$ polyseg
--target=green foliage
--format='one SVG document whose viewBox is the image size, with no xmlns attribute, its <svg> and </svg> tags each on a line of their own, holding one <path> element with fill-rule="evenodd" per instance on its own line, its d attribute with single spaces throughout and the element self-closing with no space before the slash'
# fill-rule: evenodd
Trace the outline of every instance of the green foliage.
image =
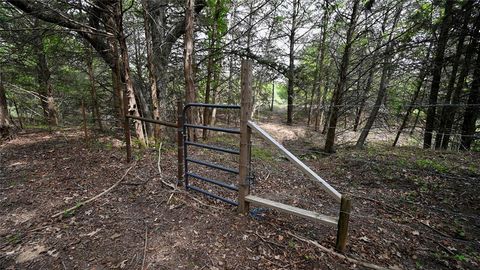
<svg viewBox="0 0 480 270">
<path fill-rule="evenodd" d="M 252 158 L 257 159 L 264 161 L 272 161 L 274 157 L 271 151 L 264 147 L 252 147 L 251 154 L 252 154 Z"/>
<path fill-rule="evenodd" d="M 65 218 L 69 218 L 75 215 L 75 210 L 66 210 L 62 213 L 62 217 Z"/>
<path fill-rule="evenodd" d="M 287 89 L 286 85 L 284 84 L 277 84 L 275 85 L 276 97 L 278 96 L 279 99 L 277 100 L 276 98 L 276 102 L 280 104 L 286 104 L 288 96 Z"/>
<path fill-rule="evenodd" d="M 449 168 L 443 164 L 434 160 L 430 159 L 417 159 L 416 162 L 417 165 L 423 169 L 431 169 L 436 170 L 436 171 L 441 173 L 445 173 L 449 171 Z"/>
<path fill-rule="evenodd" d="M 454 259 L 460 261 L 466 261 L 467 259 L 466 255 L 462 254 L 456 254 L 455 256 L 454 254 Z"/>
</svg>

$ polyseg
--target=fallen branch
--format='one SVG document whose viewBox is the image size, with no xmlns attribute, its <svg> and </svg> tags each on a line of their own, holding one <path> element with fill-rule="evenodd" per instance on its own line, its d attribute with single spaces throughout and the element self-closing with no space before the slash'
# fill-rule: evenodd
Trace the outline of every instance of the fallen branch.
<svg viewBox="0 0 480 270">
<path fill-rule="evenodd" d="M 145 233 L 145 241 L 143 255 L 142 266 L 141 268 L 142 270 L 145 269 L 145 264 L 147 248 L 148 238 L 148 227 L 146 224 Z"/>
<path fill-rule="evenodd" d="M 127 169 L 124 175 L 115 183 L 110 187 L 99 194 L 95 196 L 72 207 L 63 211 L 56 213 L 50 217 L 55 218 L 62 215 L 62 214 L 71 212 L 85 205 L 86 204 L 91 202 L 108 193 L 121 183 L 125 178 L 132 168 L 136 166 L 136 160 L 135 163 Z"/>
<path fill-rule="evenodd" d="M 313 245 L 317 247 L 323 251 L 333 255 L 339 258 L 346 260 L 351 263 L 357 264 L 370 269 L 379 270 L 387 270 L 390 268 L 387 268 L 370 263 L 365 262 L 354 259 L 346 256 L 342 254 L 338 253 L 331 249 L 327 248 L 324 246 L 315 241 L 298 236 L 290 232 L 286 232 L 288 234 L 299 240 Z"/>
</svg>

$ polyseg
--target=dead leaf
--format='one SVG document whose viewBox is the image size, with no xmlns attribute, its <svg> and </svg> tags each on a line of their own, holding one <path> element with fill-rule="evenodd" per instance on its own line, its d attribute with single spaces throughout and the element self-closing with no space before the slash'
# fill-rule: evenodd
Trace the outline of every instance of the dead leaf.
<svg viewBox="0 0 480 270">
<path fill-rule="evenodd" d="M 367 236 L 363 236 L 358 239 L 368 243 L 371 241 Z"/>
</svg>

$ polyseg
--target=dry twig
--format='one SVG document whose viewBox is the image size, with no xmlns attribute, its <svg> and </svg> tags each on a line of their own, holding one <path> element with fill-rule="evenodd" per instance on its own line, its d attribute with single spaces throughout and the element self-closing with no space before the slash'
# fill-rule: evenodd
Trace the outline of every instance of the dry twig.
<svg viewBox="0 0 480 270">
<path fill-rule="evenodd" d="M 317 247 L 323 251 L 333 255 L 337 257 L 348 261 L 355 264 L 360 265 L 367 268 L 377 270 L 387 270 L 390 268 L 387 268 L 370 263 L 365 262 L 361 261 L 348 257 L 345 255 L 338 253 L 331 249 L 327 248 L 324 246 L 315 241 L 298 236 L 290 232 L 286 232 L 288 234 L 299 240 L 313 245 Z"/>
<path fill-rule="evenodd" d="M 145 240 L 143 256 L 142 265 L 141 270 L 145 269 L 145 264 L 147 248 L 148 240 L 148 227 L 146 224 L 145 231 Z"/>
<path fill-rule="evenodd" d="M 127 169 L 124 175 L 116 182 L 110 187 L 99 194 L 91 198 L 63 211 L 56 213 L 50 217 L 55 218 L 62 215 L 62 214 L 70 212 L 75 210 L 81 207 L 86 204 L 91 202 L 108 193 L 121 183 L 125 178 L 133 167 L 135 167 L 136 163 L 136 160 L 135 163 Z"/>
</svg>

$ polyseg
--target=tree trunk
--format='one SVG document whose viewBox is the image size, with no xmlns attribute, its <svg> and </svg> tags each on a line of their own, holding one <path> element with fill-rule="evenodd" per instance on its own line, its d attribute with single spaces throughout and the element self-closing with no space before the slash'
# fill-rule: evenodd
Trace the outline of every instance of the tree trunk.
<svg viewBox="0 0 480 270">
<path fill-rule="evenodd" d="M 25 128 L 23 126 L 23 122 L 22 117 L 19 111 L 17 103 L 15 99 L 12 100 L 14 105 L 15 111 L 16 112 L 20 127 L 21 129 Z"/>
<path fill-rule="evenodd" d="M 317 111 L 315 117 L 315 126 L 314 130 L 319 132 L 320 125 L 323 121 L 323 128 L 321 134 L 326 134 L 327 128 L 329 123 L 330 111 L 330 106 L 328 107 L 328 111 L 326 110 L 327 106 L 326 107 L 327 101 L 327 94 L 329 93 L 331 84 L 331 78 L 330 74 L 333 67 L 334 61 L 331 61 L 330 65 L 324 70 L 324 76 L 326 79 L 324 83 L 323 89 L 321 89 L 321 94 L 318 96 L 322 99 L 319 101 Z M 330 105 L 333 103 L 330 100 Z"/>
<path fill-rule="evenodd" d="M 432 78 L 431 88 L 429 96 L 429 106 L 427 110 L 427 115 L 424 134 L 424 138 L 423 149 L 429 149 L 432 144 L 433 133 L 435 129 L 436 115 L 436 108 L 440 86 L 441 80 L 441 75 L 444 62 L 445 52 L 446 47 L 449 37 L 449 33 L 450 29 L 453 5 L 455 1 L 451 0 L 447 0 L 445 4 L 445 14 L 442 22 L 434 59 L 433 61 Z"/>
<path fill-rule="evenodd" d="M 394 46 L 392 41 L 393 33 L 396 27 L 398 21 L 401 14 L 403 2 L 397 8 L 394 18 L 393 25 L 388 37 L 387 46 L 385 50 L 383 61 L 384 61 L 382 71 L 381 79 L 380 84 L 375 103 L 364 127 L 361 132 L 359 139 L 357 140 L 356 147 L 361 148 L 364 146 L 366 139 L 376 119 L 380 108 L 384 100 L 387 90 L 388 83 L 391 75 L 393 73 L 391 60 L 394 55 Z"/>
<path fill-rule="evenodd" d="M 473 1 L 466 1 L 464 5 L 462 15 L 463 17 L 463 21 L 460 33 L 458 38 L 455 55 L 452 60 L 453 64 L 449 82 L 447 88 L 447 93 L 445 99 L 444 104 L 457 104 L 452 100 L 452 96 L 460 84 L 463 87 L 462 73 L 458 79 L 457 86 L 455 88 L 455 83 L 457 80 L 457 74 L 460 64 L 461 58 L 464 53 L 464 47 L 465 39 L 468 34 L 470 17 L 473 3 Z M 452 114 L 452 107 L 444 106 L 441 111 L 440 122 L 436 136 L 435 143 L 435 149 L 443 148 L 446 149 L 448 145 L 449 137 L 451 126 L 449 122 L 453 123 Z M 465 55 L 464 62 L 464 68 L 470 61 L 469 56 Z M 471 42 L 470 46 L 475 46 Z"/>
<path fill-rule="evenodd" d="M 134 116 L 140 117 L 140 115 L 136 100 L 135 93 L 132 80 L 130 73 L 128 50 L 127 48 L 126 39 L 123 28 L 123 20 L 121 3 L 120 2 L 115 10 L 116 23 L 118 34 L 118 39 L 122 63 L 122 78 L 125 85 L 125 94 L 124 98 L 127 103 L 127 106 L 123 105 L 128 109 L 123 113 Z M 145 142 L 144 129 L 141 121 L 138 120 L 134 120 L 135 130 L 136 135 L 142 146 L 145 146 Z"/>
<path fill-rule="evenodd" d="M 2 74 L 0 71 L 0 141 L 4 140 L 9 138 L 11 134 L 11 125 L 8 114 L 8 109 L 7 105 L 6 92 L 4 87 Z"/>
<path fill-rule="evenodd" d="M 471 84 L 470 91 L 467 103 L 467 106 L 464 113 L 462 126 L 461 141 L 462 150 L 469 150 L 474 140 L 474 136 L 476 131 L 476 122 L 480 115 L 480 105 L 479 107 L 480 99 L 480 45 L 477 48 L 477 57 L 473 77 L 474 78 Z"/>
<path fill-rule="evenodd" d="M 294 66 L 295 48 L 295 39 L 297 27 L 297 21 L 296 23 L 298 13 L 300 8 L 300 0 L 293 0 L 293 12 L 291 20 L 291 27 L 289 37 L 289 62 L 288 71 L 287 102 L 287 125 L 293 125 L 294 96 L 295 64 Z"/>
<path fill-rule="evenodd" d="M 55 102 L 53 96 L 53 88 L 50 80 L 51 74 L 48 65 L 46 56 L 44 50 L 44 46 L 43 33 L 37 32 L 35 38 L 36 43 L 34 47 L 35 52 L 37 59 L 37 68 L 38 90 L 41 100 L 41 106 L 42 106 L 45 118 L 45 122 L 50 126 L 56 126 L 58 122 L 56 107 Z"/>
<path fill-rule="evenodd" d="M 316 102 L 317 106 L 315 119 L 315 130 L 318 130 L 318 125 L 317 121 L 319 114 L 321 110 L 321 106 L 324 97 L 321 92 L 323 81 L 324 83 L 323 76 L 325 67 L 324 66 L 326 51 L 327 47 L 326 45 L 326 41 L 328 33 L 328 29 L 330 14 L 329 10 L 328 1 L 325 1 L 324 11 L 322 19 L 322 32 L 321 41 L 319 45 L 315 71 L 314 78 L 314 84 L 312 88 L 310 104 L 308 114 L 308 118 L 307 125 L 309 126 L 312 120 L 313 106 L 314 98 L 317 94 L 317 98 Z"/>
<path fill-rule="evenodd" d="M 215 103 L 215 96 L 216 88 L 218 84 L 218 71 L 215 65 L 218 60 L 216 55 L 217 55 L 216 47 L 217 43 L 217 36 L 219 13 L 220 4 L 220 0 L 216 0 L 215 3 L 213 18 L 213 22 L 211 26 L 211 32 L 209 40 L 209 46 L 207 68 L 207 74 L 205 92 L 205 103 Z M 213 113 L 212 109 L 208 108 L 204 108 L 203 113 L 203 124 L 207 126 L 211 125 Z M 204 129 L 202 134 L 203 140 L 206 140 L 208 136 L 208 130 Z"/>
<path fill-rule="evenodd" d="M 442 116 L 440 130 L 441 134 L 438 134 L 436 142 L 436 146 L 447 149 L 448 145 L 451 135 L 456 113 L 460 102 L 462 91 L 464 88 L 466 80 L 470 71 L 471 61 L 475 56 L 478 40 L 480 37 L 479 30 L 480 32 L 480 14 L 476 17 L 473 35 L 470 42 L 467 48 L 465 54 L 462 67 L 460 73 L 458 77 L 457 84 L 453 91 L 452 95 L 452 99 L 450 103 L 453 106 L 446 106 L 442 112 Z M 465 24 L 467 29 L 468 25 L 468 20 Z M 471 6 L 467 6 L 467 9 L 470 10 Z"/>
<path fill-rule="evenodd" d="M 270 111 L 273 112 L 274 105 L 275 93 L 275 81 L 272 81 L 272 91 L 271 100 Z"/>
<path fill-rule="evenodd" d="M 103 126 L 100 115 L 98 101 L 96 85 L 96 78 L 95 78 L 93 62 L 92 49 L 87 47 L 86 52 L 86 56 L 87 72 L 89 77 L 90 83 L 90 93 L 92 101 L 92 111 L 94 120 L 97 124 L 100 131 L 104 130 L 103 129 Z M 85 46 L 90 46 L 87 44 L 85 44 Z"/>
<path fill-rule="evenodd" d="M 414 106 L 417 101 L 419 95 L 426 77 L 427 72 L 429 64 L 430 56 L 430 46 L 427 52 L 426 60 L 423 64 L 422 70 L 420 72 L 419 78 L 417 82 L 417 86 L 409 106 L 407 109 L 406 113 L 399 128 L 395 138 L 392 146 L 395 147 L 400 137 L 401 133 L 405 127 L 412 112 L 415 107 Z"/>
<path fill-rule="evenodd" d="M 333 94 L 332 100 L 332 104 L 331 113 L 326 139 L 325 147 L 325 151 L 330 153 L 334 152 L 335 136 L 337 123 L 340 112 L 341 106 L 343 106 L 343 97 L 347 78 L 347 74 L 349 65 L 353 37 L 357 20 L 357 16 L 359 5 L 360 0 L 355 0 L 353 4 L 352 12 L 348 28 L 347 33 L 346 41 L 341 63 L 339 76 L 336 87 Z"/>
<path fill-rule="evenodd" d="M 119 125 L 123 122 L 124 112 L 124 106 L 123 102 L 124 100 L 123 96 L 124 92 L 123 90 L 124 86 L 122 83 L 121 68 L 121 63 L 120 56 L 118 48 L 117 39 L 114 37 L 109 37 L 108 42 L 112 57 L 112 62 L 111 66 L 112 75 L 113 97 L 113 105 L 117 112 L 117 124 Z M 107 25 L 107 29 L 112 32 L 115 32 L 115 23 L 112 17 L 108 19 Z"/>
<path fill-rule="evenodd" d="M 193 11 L 195 3 L 195 0 L 186 0 L 185 21 L 184 49 L 184 73 L 186 90 L 185 91 L 186 99 L 186 103 L 194 103 L 196 98 L 194 79 L 193 72 L 193 49 L 194 19 L 194 15 Z M 196 113 L 191 108 L 187 114 L 187 122 L 192 124 L 195 123 L 194 114 Z M 196 139 L 196 133 L 193 129 L 189 129 L 189 134 L 190 138 Z"/>
<path fill-rule="evenodd" d="M 149 77 L 150 92 L 152 105 L 153 116 L 155 120 L 160 120 L 161 116 L 159 100 L 159 92 L 157 86 L 157 73 L 156 66 L 154 62 L 154 56 L 152 34 L 151 24 L 151 20 L 147 13 L 150 9 L 148 0 L 142 0 L 143 7 L 144 27 L 145 34 L 145 38 L 147 57 L 147 66 Z M 154 136 L 156 140 L 159 140 L 161 136 L 161 125 L 154 125 Z"/>
</svg>

